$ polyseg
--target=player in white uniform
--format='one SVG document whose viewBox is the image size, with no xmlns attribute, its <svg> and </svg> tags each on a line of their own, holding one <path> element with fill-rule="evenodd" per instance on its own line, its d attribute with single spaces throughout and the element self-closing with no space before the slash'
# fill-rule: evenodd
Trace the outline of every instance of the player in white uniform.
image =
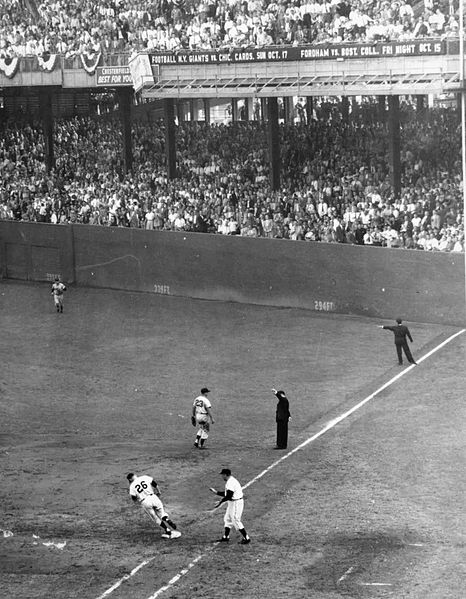
<svg viewBox="0 0 466 599">
<path fill-rule="evenodd" d="M 177 531 L 177 527 L 174 522 L 170 520 L 160 499 L 160 491 L 155 480 L 148 475 L 143 475 L 139 476 L 130 472 L 127 476 L 130 485 L 129 489 L 129 493 L 134 502 L 138 502 L 151 519 L 162 527 L 164 531 L 161 537 L 172 539 L 180 537 L 181 533 Z"/>
<path fill-rule="evenodd" d="M 198 427 L 194 446 L 200 449 L 204 447 L 205 442 L 209 436 L 210 424 L 214 424 L 214 421 L 211 408 L 212 408 L 211 403 L 206 395 L 211 391 L 205 387 L 201 389 L 201 393 L 193 402 L 191 419 L 193 426 Z"/>
<path fill-rule="evenodd" d="M 225 482 L 225 491 L 218 491 L 212 487 L 210 489 L 213 493 L 223 497 L 215 507 L 217 507 L 226 501 L 228 503 L 224 518 L 224 533 L 221 539 L 218 540 L 221 542 L 228 542 L 231 528 L 232 526 L 241 533 L 242 537 L 240 544 L 249 544 L 251 540 L 245 529 L 241 519 L 244 506 L 243 491 L 241 485 L 238 480 L 231 475 L 231 470 L 227 468 L 221 470 L 222 477 Z"/>
<path fill-rule="evenodd" d="M 55 308 L 56 306 L 56 311 L 62 313 L 63 311 L 63 295 L 67 288 L 64 284 L 60 282 L 59 277 L 55 277 L 55 281 L 52 285 L 52 289 L 51 293 L 53 296 L 54 302 Z"/>
</svg>

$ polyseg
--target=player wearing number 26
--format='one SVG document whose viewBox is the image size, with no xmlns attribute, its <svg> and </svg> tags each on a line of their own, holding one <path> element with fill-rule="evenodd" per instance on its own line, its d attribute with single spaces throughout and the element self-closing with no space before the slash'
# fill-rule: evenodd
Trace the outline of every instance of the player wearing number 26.
<svg viewBox="0 0 466 599">
<path fill-rule="evenodd" d="M 143 475 L 139 476 L 133 473 L 128 473 L 127 478 L 130 484 L 129 493 L 134 502 L 138 502 L 151 519 L 162 527 L 163 531 L 162 537 L 172 539 L 180 537 L 181 533 L 177 531 L 177 527 L 174 522 L 170 519 L 164 508 L 163 504 L 160 498 L 160 491 L 156 482 L 150 475 Z"/>
</svg>

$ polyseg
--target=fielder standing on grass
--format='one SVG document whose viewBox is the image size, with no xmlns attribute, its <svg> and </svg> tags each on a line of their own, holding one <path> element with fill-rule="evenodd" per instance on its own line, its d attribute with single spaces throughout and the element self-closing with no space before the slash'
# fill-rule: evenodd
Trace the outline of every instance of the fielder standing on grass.
<svg viewBox="0 0 466 599">
<path fill-rule="evenodd" d="M 144 510 L 155 523 L 159 524 L 164 531 L 162 535 L 163 538 L 173 539 L 181 537 L 181 533 L 177 531 L 177 527 L 167 514 L 160 498 L 160 491 L 156 482 L 153 478 L 148 475 L 143 475 L 139 476 L 133 473 L 128 473 L 127 478 L 130 484 L 129 493 L 134 502 L 138 502 Z"/>
<path fill-rule="evenodd" d="M 214 422 L 211 403 L 207 397 L 207 394 L 211 391 L 205 387 L 201 389 L 201 394 L 193 401 L 191 420 L 192 425 L 198 428 L 194 445 L 196 448 L 203 449 L 206 441 L 209 435 L 210 424 L 214 424 Z"/>
<path fill-rule="evenodd" d="M 52 285 L 51 295 L 53 295 L 54 303 L 57 313 L 63 313 L 63 298 L 64 292 L 68 288 L 60 281 L 58 276 L 56 276 Z"/>
<path fill-rule="evenodd" d="M 244 545 L 249 544 L 251 540 L 245 529 L 241 519 L 244 506 L 243 491 L 241 485 L 237 479 L 232 476 L 230 468 L 223 468 L 220 473 L 225 483 L 225 491 L 218 491 L 211 486 L 210 491 L 217 495 L 221 496 L 222 498 L 213 509 L 215 509 L 225 502 L 228 503 L 224 518 L 224 534 L 217 542 L 228 542 L 231 529 L 233 527 L 241 533 L 242 537 L 240 544 Z"/>
<path fill-rule="evenodd" d="M 403 365 L 403 359 L 402 352 L 403 350 L 409 363 L 416 365 L 417 364 L 412 355 L 407 341 L 407 337 L 412 344 L 413 340 L 408 327 L 402 324 L 402 319 L 397 317 L 396 322 L 397 324 L 393 326 L 383 325 L 377 325 L 381 328 L 392 331 L 394 334 L 394 339 L 399 365 Z"/>
</svg>

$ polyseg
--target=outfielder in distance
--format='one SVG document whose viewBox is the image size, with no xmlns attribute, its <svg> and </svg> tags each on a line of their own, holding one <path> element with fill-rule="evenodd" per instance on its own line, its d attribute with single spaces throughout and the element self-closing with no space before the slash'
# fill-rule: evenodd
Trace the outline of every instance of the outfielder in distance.
<svg viewBox="0 0 466 599">
<path fill-rule="evenodd" d="M 54 303 L 57 313 L 63 313 L 63 295 L 67 288 L 64 284 L 60 281 L 58 276 L 56 276 L 52 285 L 51 295 L 53 295 Z"/>
<path fill-rule="evenodd" d="M 195 398 L 192 408 L 191 422 L 193 426 L 198 427 L 196 438 L 194 445 L 196 448 L 203 449 L 206 441 L 209 435 L 210 424 L 214 424 L 214 421 L 211 408 L 212 408 L 211 403 L 207 397 L 207 394 L 211 391 L 205 387 L 201 389 L 201 394 Z"/>
<path fill-rule="evenodd" d="M 242 537 L 240 544 L 244 545 L 249 544 L 251 540 L 245 529 L 241 519 L 244 506 L 243 491 L 241 485 L 238 480 L 231 475 L 231 470 L 227 468 L 223 468 L 220 473 L 225 483 L 225 491 L 218 491 L 211 486 L 210 491 L 217 495 L 221 496 L 222 498 L 213 509 L 215 509 L 225 502 L 229 502 L 224 517 L 224 534 L 217 542 L 228 542 L 231 528 L 232 526 L 241 533 Z"/>
<path fill-rule="evenodd" d="M 181 534 L 177 529 L 175 524 L 169 517 L 165 510 L 160 497 L 160 491 L 156 482 L 153 478 L 147 475 L 138 476 L 130 472 L 127 476 L 130 485 L 129 489 L 129 493 L 134 502 L 139 502 L 144 511 L 148 514 L 151 519 L 162 527 L 163 531 L 162 537 L 170 539 L 180 538 Z"/>
<path fill-rule="evenodd" d="M 402 319 L 397 317 L 396 322 L 397 324 L 393 326 L 383 325 L 378 325 L 378 327 L 384 329 L 392 331 L 394 334 L 394 339 L 399 365 L 403 365 L 403 359 L 402 352 L 403 350 L 409 363 L 416 365 L 417 364 L 412 355 L 407 341 L 407 337 L 412 343 L 413 340 L 408 327 L 402 324 Z"/>
</svg>

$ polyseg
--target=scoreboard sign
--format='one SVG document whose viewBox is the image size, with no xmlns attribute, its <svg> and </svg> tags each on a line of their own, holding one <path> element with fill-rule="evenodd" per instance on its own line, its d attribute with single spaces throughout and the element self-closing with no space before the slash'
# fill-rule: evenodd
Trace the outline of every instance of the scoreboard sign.
<svg viewBox="0 0 466 599">
<path fill-rule="evenodd" d="M 309 46 L 258 48 L 240 48 L 197 51 L 181 50 L 177 52 L 161 52 L 150 55 L 150 61 L 152 65 L 171 65 L 240 63 L 327 60 L 361 59 L 374 58 L 410 57 L 442 55 L 446 53 L 445 41 L 435 40 L 413 41 L 342 44 L 325 44 Z"/>
</svg>

